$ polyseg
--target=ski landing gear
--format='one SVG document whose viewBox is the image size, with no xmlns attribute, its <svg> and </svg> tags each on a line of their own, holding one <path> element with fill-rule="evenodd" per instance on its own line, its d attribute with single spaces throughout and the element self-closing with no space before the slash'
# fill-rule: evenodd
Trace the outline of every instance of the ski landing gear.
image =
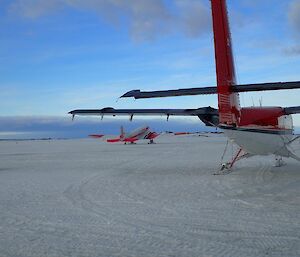
<svg viewBox="0 0 300 257">
<path fill-rule="evenodd" d="M 125 145 L 128 143 L 131 145 L 136 144 L 136 143 L 132 141 L 130 142 L 124 142 L 124 146 Z"/>
<path fill-rule="evenodd" d="M 228 140 L 223 154 L 221 160 L 221 165 L 220 170 L 213 174 L 216 175 L 224 175 L 228 174 L 232 172 L 232 168 L 235 163 L 240 160 L 252 156 L 252 155 L 246 152 L 241 148 L 239 148 L 236 154 L 232 157 L 231 161 L 227 162 L 223 162 L 224 157 L 227 151 L 229 141 Z"/>
<path fill-rule="evenodd" d="M 277 167 L 281 167 L 285 165 L 287 163 L 284 162 L 282 157 L 280 156 L 275 156 L 275 165 L 273 166 Z"/>
<path fill-rule="evenodd" d="M 213 175 L 223 175 L 228 174 L 232 172 L 232 168 L 235 163 L 240 160 L 246 158 L 250 157 L 250 154 L 245 152 L 240 148 L 234 157 L 230 162 L 221 163 L 221 167 L 219 171 Z"/>
</svg>

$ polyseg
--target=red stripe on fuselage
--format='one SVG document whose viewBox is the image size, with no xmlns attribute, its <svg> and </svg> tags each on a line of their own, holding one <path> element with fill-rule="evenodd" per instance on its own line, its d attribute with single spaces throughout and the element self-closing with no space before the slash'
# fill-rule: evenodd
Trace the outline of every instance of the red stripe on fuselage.
<svg viewBox="0 0 300 257">
<path fill-rule="evenodd" d="M 118 137 L 117 139 L 107 139 L 107 142 L 112 143 L 120 142 L 121 141 Z"/>
</svg>

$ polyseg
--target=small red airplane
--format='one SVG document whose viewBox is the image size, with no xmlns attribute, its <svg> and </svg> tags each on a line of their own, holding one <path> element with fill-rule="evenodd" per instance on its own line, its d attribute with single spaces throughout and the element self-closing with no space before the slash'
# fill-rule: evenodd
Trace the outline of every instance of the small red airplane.
<svg viewBox="0 0 300 257">
<path fill-rule="evenodd" d="M 277 82 L 241 85 L 236 85 L 235 69 L 231 43 L 231 37 L 227 13 L 226 0 L 211 0 L 215 53 L 217 83 L 217 87 L 188 88 L 173 90 L 151 91 L 145 92 L 138 90 L 133 90 L 126 93 L 120 97 L 134 97 L 135 99 L 148 98 L 211 94 L 217 94 L 218 98 L 218 109 L 207 107 L 195 109 L 114 109 L 110 107 L 101 109 L 83 110 L 73 110 L 68 113 L 74 115 L 114 115 L 129 115 L 131 121 L 134 115 L 167 115 L 167 120 L 170 115 L 179 116 L 196 116 L 208 126 L 214 126 L 224 130 L 225 135 L 240 147 L 233 159 L 223 164 L 221 169 L 230 169 L 237 160 L 255 155 L 274 155 L 277 167 L 282 165 L 282 157 L 290 157 L 300 161 L 300 158 L 294 150 L 293 145 L 300 137 L 293 134 L 293 124 L 291 114 L 295 114 L 300 113 L 300 106 L 290 107 L 241 107 L 239 100 L 239 92 L 246 92 L 291 89 L 300 89 L 300 81 L 288 82 Z"/>
<path fill-rule="evenodd" d="M 111 143 L 122 142 L 125 144 L 129 143 L 134 144 L 136 141 L 144 139 L 149 140 L 149 144 L 153 144 L 154 143 L 154 139 L 160 134 L 154 133 L 156 132 L 151 132 L 149 126 L 143 127 L 138 128 L 131 132 L 127 134 L 125 132 L 123 126 L 121 126 L 121 132 L 119 137 L 117 138 L 111 139 L 107 139 L 107 142 Z"/>
<path fill-rule="evenodd" d="M 151 132 L 149 126 L 140 127 L 129 133 L 125 133 L 123 126 L 121 126 L 120 132 L 120 136 L 117 138 L 107 139 L 106 141 L 109 143 L 124 142 L 124 144 L 130 143 L 132 144 L 139 140 L 144 140 L 142 139 L 149 140 L 149 144 L 153 144 L 154 143 L 154 139 L 160 135 L 155 132 Z M 93 134 L 88 136 L 95 138 L 101 138 L 105 135 L 99 134 Z"/>
</svg>

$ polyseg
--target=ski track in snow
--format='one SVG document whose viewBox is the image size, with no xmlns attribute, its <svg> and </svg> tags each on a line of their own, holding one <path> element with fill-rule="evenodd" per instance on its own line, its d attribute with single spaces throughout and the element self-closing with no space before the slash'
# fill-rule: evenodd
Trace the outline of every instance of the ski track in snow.
<svg viewBox="0 0 300 257">
<path fill-rule="evenodd" d="M 254 157 L 239 161 L 231 174 L 215 176 L 226 141 L 222 136 L 199 137 L 193 136 L 172 136 L 166 135 L 159 137 L 156 145 L 149 145 L 145 142 L 140 142 L 136 145 L 107 144 L 99 140 L 77 140 L 1 142 L 0 157 L 0 256 L 165 256 L 170 257 L 181 256 L 194 257 L 231 256 L 300 256 L 300 163 L 287 159 L 287 165 L 280 168 L 274 168 L 271 157 Z"/>
</svg>

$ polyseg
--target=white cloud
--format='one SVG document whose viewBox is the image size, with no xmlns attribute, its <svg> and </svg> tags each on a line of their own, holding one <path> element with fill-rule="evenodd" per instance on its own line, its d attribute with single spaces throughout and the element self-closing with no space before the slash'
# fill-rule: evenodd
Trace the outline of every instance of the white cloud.
<svg viewBox="0 0 300 257">
<path fill-rule="evenodd" d="M 27 18 L 35 19 L 45 15 L 49 15 L 64 8 L 73 8 L 79 10 L 83 10 L 91 12 L 96 12 L 102 18 L 116 26 L 126 22 L 130 34 L 133 40 L 138 41 L 143 41 L 152 40 L 167 34 L 179 32 L 184 34 L 189 37 L 197 37 L 210 30 L 211 24 L 210 11 L 207 5 L 200 1 L 194 0 L 177 0 L 171 5 L 167 5 L 164 0 L 74 0 L 54 0 L 50 1 L 38 0 L 16 0 L 10 5 L 9 9 L 12 14 L 16 14 L 22 17 Z"/>
<path fill-rule="evenodd" d="M 206 32 L 211 26 L 211 15 L 208 8 L 204 4 L 199 1 L 191 0 L 177 0 L 176 3 L 177 6 L 180 11 L 179 18 L 180 26 L 182 26 L 182 29 L 187 36 L 192 37 L 197 37 Z"/>
<path fill-rule="evenodd" d="M 296 46 L 291 46 L 284 49 L 284 53 L 287 55 L 300 55 L 300 45 L 294 45 Z"/>
<path fill-rule="evenodd" d="M 292 1 L 289 7 L 289 11 L 288 14 L 289 21 L 293 28 L 295 32 L 299 35 L 300 35 L 300 0 L 295 0 L 293 1 Z"/>
<path fill-rule="evenodd" d="M 63 1 L 57 0 L 46 1 L 38 0 L 21 0 L 13 2 L 10 6 L 9 11 L 14 14 L 15 14 L 28 18 L 34 19 L 47 14 L 51 13 L 60 9 L 61 7 L 61 2 Z"/>
<path fill-rule="evenodd" d="M 290 2 L 288 12 L 288 19 L 291 26 L 294 32 L 294 35 L 296 39 L 296 42 L 298 42 L 300 38 L 300 0 L 294 0 Z M 300 55 L 300 44 L 298 43 L 294 44 L 296 45 L 289 46 L 283 49 L 284 54 L 289 55 Z"/>
</svg>

